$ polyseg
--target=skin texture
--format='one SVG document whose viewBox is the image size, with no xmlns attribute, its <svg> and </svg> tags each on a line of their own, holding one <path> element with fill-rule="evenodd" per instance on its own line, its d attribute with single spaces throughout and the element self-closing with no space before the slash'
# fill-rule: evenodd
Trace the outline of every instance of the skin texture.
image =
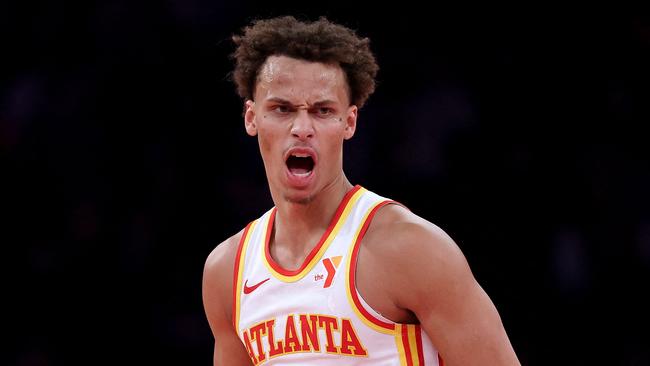
<svg viewBox="0 0 650 366">
<path fill-rule="evenodd" d="M 271 256 L 285 269 L 297 269 L 325 231 L 335 211 L 346 192 L 352 188 L 342 169 L 343 142 L 355 135 L 358 107 L 349 104 L 349 93 L 344 74 L 339 66 L 299 60 L 284 56 L 271 56 L 261 68 L 255 93 L 255 101 L 245 101 L 245 129 L 248 134 L 257 138 L 273 200 L 278 210 L 270 244 Z M 495 306 L 476 281 L 460 249 L 443 230 L 398 205 L 387 205 L 378 211 L 361 244 L 357 269 L 357 288 L 368 304 L 387 318 L 399 323 L 420 323 L 448 365 L 519 365 Z M 250 365 L 250 360 L 232 325 L 232 286 L 235 255 L 242 231 L 216 246 L 206 261 L 203 279 L 203 295 L 206 314 L 215 338 L 214 365 Z M 309 150 L 316 161 L 311 177 L 303 181 L 291 180 L 287 174 L 286 155 L 296 147 Z"/>
</svg>

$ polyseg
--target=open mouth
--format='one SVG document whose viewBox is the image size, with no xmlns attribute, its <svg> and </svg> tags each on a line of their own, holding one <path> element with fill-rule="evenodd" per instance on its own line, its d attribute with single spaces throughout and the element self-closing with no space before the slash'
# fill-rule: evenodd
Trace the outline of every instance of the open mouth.
<svg viewBox="0 0 650 366">
<path fill-rule="evenodd" d="M 313 170 L 314 166 L 314 161 L 312 157 L 307 154 L 297 153 L 299 154 L 292 154 L 286 159 L 286 164 L 290 172 L 295 175 L 308 175 Z"/>
</svg>

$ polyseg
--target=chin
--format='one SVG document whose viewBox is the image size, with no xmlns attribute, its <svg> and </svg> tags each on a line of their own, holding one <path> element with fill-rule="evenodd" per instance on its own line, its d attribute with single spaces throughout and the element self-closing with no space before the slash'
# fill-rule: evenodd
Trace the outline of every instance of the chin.
<svg viewBox="0 0 650 366">
<path fill-rule="evenodd" d="M 298 190 L 290 189 L 290 192 L 286 192 L 284 195 L 284 201 L 297 204 L 308 204 L 313 201 L 313 195 L 311 191 L 305 190 Z"/>
</svg>

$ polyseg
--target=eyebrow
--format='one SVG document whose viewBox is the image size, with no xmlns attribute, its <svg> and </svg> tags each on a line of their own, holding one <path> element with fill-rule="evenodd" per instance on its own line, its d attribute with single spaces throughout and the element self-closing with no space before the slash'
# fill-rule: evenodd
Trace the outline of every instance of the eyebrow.
<svg viewBox="0 0 650 366">
<path fill-rule="evenodd" d="M 274 102 L 279 104 L 295 106 L 291 102 L 285 99 L 277 97 L 272 97 L 270 98 L 265 101 L 270 102 Z M 318 101 L 312 104 L 311 107 L 319 107 L 325 105 L 336 104 L 336 102 L 332 100 L 326 99 L 327 100 Z"/>
</svg>

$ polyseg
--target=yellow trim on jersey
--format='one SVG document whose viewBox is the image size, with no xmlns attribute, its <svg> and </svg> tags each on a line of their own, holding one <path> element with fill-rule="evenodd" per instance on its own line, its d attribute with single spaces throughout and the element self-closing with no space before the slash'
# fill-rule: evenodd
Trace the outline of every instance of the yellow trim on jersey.
<svg viewBox="0 0 650 366">
<path fill-rule="evenodd" d="M 418 351 L 416 333 L 418 330 L 416 325 L 412 324 L 396 324 L 395 339 L 401 366 L 406 366 L 410 364 L 414 366 L 419 366 L 424 364 L 424 360 L 421 360 L 420 357 L 425 355 L 420 355 Z M 403 335 L 405 331 L 407 335 L 407 343 L 405 346 Z M 408 346 L 408 350 L 404 348 Z"/>
<path fill-rule="evenodd" d="M 407 324 L 409 325 L 406 325 L 408 333 L 408 341 L 411 355 L 413 363 L 413 366 L 419 366 L 420 364 L 419 355 L 417 347 L 417 342 L 415 333 L 416 331 L 416 326 L 412 324 Z"/>
<path fill-rule="evenodd" d="M 252 235 L 257 223 L 258 223 L 259 219 L 252 222 L 247 232 L 243 243 L 242 248 L 239 259 L 239 264 L 237 276 L 237 285 L 235 301 L 235 330 L 239 332 L 240 310 L 241 306 L 242 282 L 243 282 L 242 278 L 244 269 L 244 265 L 248 246 Z"/>
<path fill-rule="evenodd" d="M 394 335 L 400 362 L 400 366 L 406 366 L 408 365 L 406 357 L 406 353 L 404 348 L 403 345 L 402 334 L 402 330 L 403 324 L 395 324 L 395 330 Z"/>
<path fill-rule="evenodd" d="M 379 205 L 386 201 L 381 201 L 369 207 L 359 225 L 354 236 L 349 249 L 346 262 L 346 286 L 347 290 L 346 294 L 350 305 L 357 315 L 359 319 L 363 321 L 367 326 L 376 331 L 385 334 L 394 334 L 397 330 L 397 323 L 395 330 L 391 330 L 378 326 L 367 319 L 358 309 L 351 295 L 351 291 L 356 291 L 356 286 L 354 289 L 350 288 L 349 280 L 352 255 L 356 242 L 360 234 L 360 232 L 365 224 L 371 212 Z M 401 333 L 397 332 L 396 335 L 401 337 Z"/>
<path fill-rule="evenodd" d="M 260 246 L 262 260 L 271 274 L 276 278 L 284 282 L 292 283 L 298 281 L 306 276 L 320 260 L 328 248 L 330 244 L 336 237 L 341 228 L 347 220 L 348 217 L 352 209 L 361 196 L 368 190 L 362 187 L 353 194 L 353 195 L 348 202 L 332 230 L 319 250 L 310 261 L 306 267 L 299 273 L 291 276 L 287 276 L 277 272 L 268 262 L 265 252 L 267 232 L 268 228 L 268 220 L 270 220 L 270 214 L 264 225 L 262 235 L 263 245 Z"/>
</svg>

